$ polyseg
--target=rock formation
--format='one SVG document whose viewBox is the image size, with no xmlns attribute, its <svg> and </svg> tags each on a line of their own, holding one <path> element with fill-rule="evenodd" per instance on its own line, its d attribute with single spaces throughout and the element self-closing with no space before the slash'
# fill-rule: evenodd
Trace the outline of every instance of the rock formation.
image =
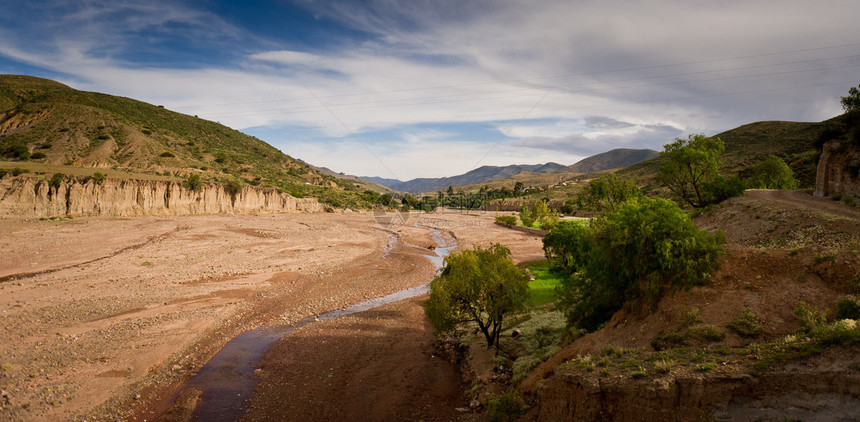
<svg viewBox="0 0 860 422">
<path fill-rule="evenodd" d="M 47 181 L 32 177 L 5 177 L 0 180 L 0 216 L 42 217 L 177 215 L 235 213 L 318 212 L 325 211 L 324 205 L 312 198 L 297 198 L 273 189 L 245 186 L 237 193 L 231 194 L 224 185 L 213 183 L 205 184 L 196 192 L 175 181 L 131 180 L 107 179 L 98 184 L 93 179 L 83 183 L 73 180 L 66 179 L 56 187 L 50 186 Z"/>
<path fill-rule="evenodd" d="M 835 140 L 824 143 L 817 170 L 815 196 L 847 195 L 860 201 L 860 162 L 860 148 L 857 144 L 839 140 Z"/>
</svg>

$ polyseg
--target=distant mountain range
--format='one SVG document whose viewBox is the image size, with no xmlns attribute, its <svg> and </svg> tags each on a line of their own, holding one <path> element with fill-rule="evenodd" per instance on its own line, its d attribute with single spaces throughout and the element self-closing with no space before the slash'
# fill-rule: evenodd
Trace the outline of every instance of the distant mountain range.
<svg viewBox="0 0 860 422">
<path fill-rule="evenodd" d="M 648 149 L 630 149 L 620 148 L 592 156 L 586 158 L 557 172 L 578 173 L 590 173 L 600 171 L 625 167 L 644 161 L 659 155 L 659 152 Z"/>
<path fill-rule="evenodd" d="M 461 175 L 439 178 L 419 178 L 406 181 L 376 177 L 363 177 L 363 179 L 397 190 L 412 193 L 422 193 L 443 190 L 450 186 L 456 187 L 461 186 L 479 184 L 495 180 L 510 178 L 518 173 L 525 172 L 550 174 L 555 173 L 587 173 L 624 167 L 652 158 L 658 155 L 657 151 L 646 149 L 615 149 L 610 151 L 589 157 L 569 166 L 565 166 L 552 162 L 544 164 L 528 165 L 484 166 Z"/>
<path fill-rule="evenodd" d="M 396 190 L 412 193 L 432 192 L 446 189 L 450 186 L 460 186 L 481 183 L 488 181 L 506 178 L 524 171 L 539 173 L 553 173 L 565 167 L 560 164 L 551 162 L 546 164 L 528 165 L 490 166 L 483 166 L 461 175 L 439 178 L 419 178 L 406 181 L 376 177 L 364 177 L 362 178 Z"/>
</svg>

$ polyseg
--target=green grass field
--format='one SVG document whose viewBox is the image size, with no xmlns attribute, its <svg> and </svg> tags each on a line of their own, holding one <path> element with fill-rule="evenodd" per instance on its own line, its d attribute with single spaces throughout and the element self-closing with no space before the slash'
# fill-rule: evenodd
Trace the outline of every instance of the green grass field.
<svg viewBox="0 0 860 422">
<path fill-rule="evenodd" d="M 529 290 L 531 295 L 532 305 L 536 307 L 543 306 L 556 300 L 555 289 L 562 284 L 563 276 L 551 271 L 547 260 L 542 260 L 523 263 L 522 265 L 530 271 L 535 276 L 535 280 L 529 283 Z"/>
</svg>

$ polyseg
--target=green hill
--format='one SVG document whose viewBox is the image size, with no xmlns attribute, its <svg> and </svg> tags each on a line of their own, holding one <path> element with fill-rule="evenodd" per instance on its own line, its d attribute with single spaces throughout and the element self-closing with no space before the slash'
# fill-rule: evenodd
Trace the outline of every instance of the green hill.
<svg viewBox="0 0 860 422">
<path fill-rule="evenodd" d="M 729 176 L 737 174 L 743 177 L 750 176 L 753 167 L 762 161 L 767 155 L 775 155 L 780 157 L 791 167 L 800 183 L 800 188 L 814 188 L 819 150 L 818 144 L 822 138 L 836 132 L 844 131 L 844 114 L 822 122 L 813 123 L 801 122 L 770 121 L 751 123 L 715 135 L 725 143 L 725 151 L 721 157 L 723 163 L 722 173 Z M 649 160 L 619 170 L 617 174 L 632 178 L 640 185 L 654 187 L 658 169 L 665 158 L 658 156 Z"/>
<path fill-rule="evenodd" d="M 362 189 L 351 182 L 318 171 L 256 138 L 211 121 L 170 111 L 162 107 L 122 97 L 76 90 L 57 82 L 28 76 L 0 75 L 0 152 L 6 160 L 22 161 L 58 172 L 67 167 L 67 174 L 81 173 L 81 169 L 113 169 L 107 174 L 132 173 L 141 176 L 183 178 L 197 173 L 204 181 L 247 184 L 264 187 L 273 187 L 298 197 L 313 196 L 336 207 L 367 206 L 361 198 Z M 15 166 L 14 162 L 3 167 Z"/>
</svg>

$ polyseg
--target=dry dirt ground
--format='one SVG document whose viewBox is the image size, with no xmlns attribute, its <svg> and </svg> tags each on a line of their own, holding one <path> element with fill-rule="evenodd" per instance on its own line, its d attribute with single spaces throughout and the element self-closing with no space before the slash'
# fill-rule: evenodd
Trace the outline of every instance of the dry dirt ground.
<svg viewBox="0 0 860 422">
<path fill-rule="evenodd" d="M 541 258 L 540 239 L 492 225 L 494 214 L 437 213 L 402 216 L 393 225 L 371 213 L 190 216 L 186 217 L 96 218 L 50 221 L 0 219 L 0 419 L 18 421 L 90 419 L 103 420 L 151 418 L 158 403 L 179 389 L 226 342 L 246 329 L 282 325 L 428 282 L 436 268 L 424 256 L 435 243 L 426 227 L 435 227 L 462 246 L 502 242 L 511 248 L 517 261 Z M 409 300 L 357 315 L 306 326 L 286 338 L 265 357 L 260 375 L 263 380 L 248 420 L 268 419 L 289 405 L 309 415 L 346 415 L 360 419 L 418 418 L 444 420 L 454 416 L 462 398 L 452 369 L 432 355 L 430 333 L 417 300 Z M 307 387 L 284 381 L 286 377 L 310 380 Z M 445 404 L 426 408 L 428 400 Z"/>
</svg>

